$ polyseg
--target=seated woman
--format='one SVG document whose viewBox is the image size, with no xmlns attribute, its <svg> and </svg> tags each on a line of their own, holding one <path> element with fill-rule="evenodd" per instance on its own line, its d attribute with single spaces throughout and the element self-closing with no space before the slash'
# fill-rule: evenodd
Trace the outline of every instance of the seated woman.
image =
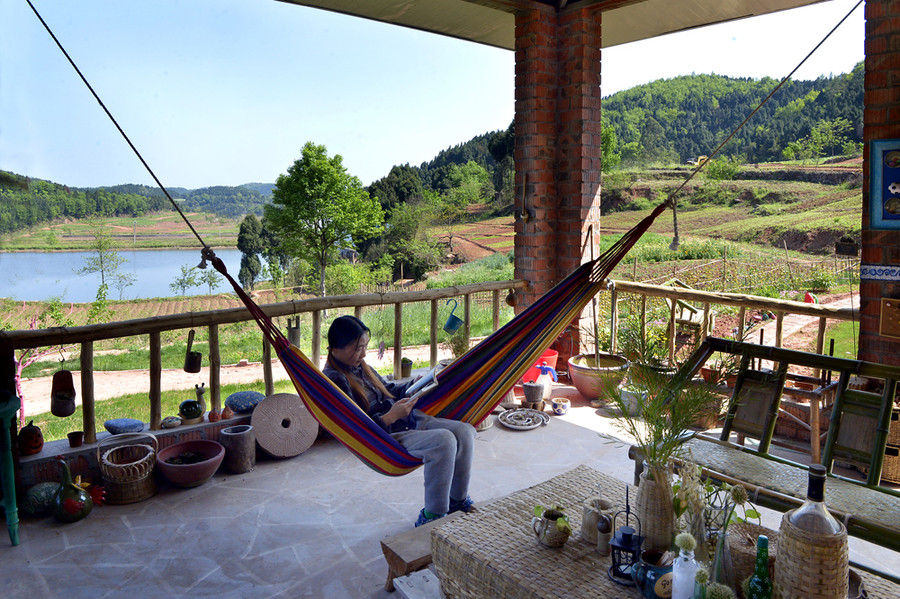
<svg viewBox="0 0 900 599">
<path fill-rule="evenodd" d="M 415 400 L 404 396 L 411 383 L 400 384 L 386 381 L 364 360 L 371 332 L 360 319 L 350 316 L 340 316 L 333 321 L 328 332 L 329 351 L 324 373 L 412 455 L 424 461 L 425 500 L 415 525 L 419 526 L 455 511 L 472 512 L 474 507 L 468 491 L 475 433 L 474 427 L 467 423 L 430 416 L 414 408 Z"/>
</svg>

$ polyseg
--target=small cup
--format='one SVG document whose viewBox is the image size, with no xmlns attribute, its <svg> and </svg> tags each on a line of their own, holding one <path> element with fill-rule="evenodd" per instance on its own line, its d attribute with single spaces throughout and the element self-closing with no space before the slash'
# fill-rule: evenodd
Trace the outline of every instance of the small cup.
<svg viewBox="0 0 900 599">
<path fill-rule="evenodd" d="M 570 405 L 570 400 L 566 398 L 555 397 L 550 400 L 551 402 L 553 413 L 556 415 L 564 415 L 568 412 Z"/>
<path fill-rule="evenodd" d="M 84 438 L 84 431 L 72 431 L 67 434 L 68 441 L 71 448 L 76 448 L 82 446 Z"/>
</svg>

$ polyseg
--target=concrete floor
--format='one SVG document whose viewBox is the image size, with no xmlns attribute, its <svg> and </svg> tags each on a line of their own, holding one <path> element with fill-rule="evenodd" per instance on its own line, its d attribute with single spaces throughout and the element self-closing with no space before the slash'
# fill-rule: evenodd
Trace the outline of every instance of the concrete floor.
<svg viewBox="0 0 900 599">
<path fill-rule="evenodd" d="M 292 460 L 261 460 L 253 471 L 242 475 L 220 474 L 201 487 L 190 489 L 163 489 L 156 497 L 136 505 L 97 507 L 85 521 L 62 526 L 51 519 L 23 521 L 20 547 L 0 543 L 0 596 L 13 598 L 198 597 L 271 597 L 384 598 L 393 596 L 383 590 L 386 573 L 379 540 L 411 528 L 422 503 L 422 469 L 397 479 L 374 473 L 335 441 L 325 441 Z M 542 481 L 584 462 L 625 482 L 632 481 L 633 463 L 626 457 L 627 447 L 611 420 L 578 401 L 566 417 L 553 417 L 546 427 L 522 433 L 495 426 L 478 434 L 470 494 L 477 502 L 504 495 Z M 897 564 L 897 554 L 863 543 L 853 543 L 853 557 L 884 567 Z M 763 524 L 777 528 L 780 515 L 766 511 Z M 532 514 L 522 514 L 525 523 Z M 584 498 L 573 498 L 574 506 Z"/>
</svg>

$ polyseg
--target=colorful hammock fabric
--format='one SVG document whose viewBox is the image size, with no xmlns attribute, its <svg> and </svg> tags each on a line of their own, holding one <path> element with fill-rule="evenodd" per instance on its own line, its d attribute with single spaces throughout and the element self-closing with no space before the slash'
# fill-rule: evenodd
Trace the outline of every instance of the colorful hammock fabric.
<svg viewBox="0 0 900 599">
<path fill-rule="evenodd" d="M 586 304 L 601 290 L 608 275 L 668 204 L 662 204 L 595 260 L 582 265 L 508 323 L 440 372 L 436 387 L 418 399 L 416 407 L 430 415 L 477 424 L 487 417 L 514 385 L 574 319 L 579 317 Z M 212 259 L 213 267 L 225 276 L 258 324 L 287 371 L 300 397 L 315 419 L 331 434 L 370 467 L 383 474 L 396 476 L 406 474 L 422 464 L 421 460 L 408 453 L 402 445 L 376 423 L 297 348 L 293 346 L 265 313 L 227 272 L 223 262 L 204 249 L 204 255 Z"/>
</svg>

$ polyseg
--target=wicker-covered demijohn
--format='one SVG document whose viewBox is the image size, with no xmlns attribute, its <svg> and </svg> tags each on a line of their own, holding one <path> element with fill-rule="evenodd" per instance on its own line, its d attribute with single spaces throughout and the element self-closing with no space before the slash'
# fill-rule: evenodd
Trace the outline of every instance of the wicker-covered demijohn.
<svg viewBox="0 0 900 599">
<path fill-rule="evenodd" d="M 139 502 L 156 494 L 157 487 L 153 474 L 158 446 L 157 438 L 149 433 L 138 432 L 113 435 L 100 441 L 97 446 L 97 459 L 106 492 L 106 504 L 125 504 Z"/>
<path fill-rule="evenodd" d="M 844 599 L 848 596 L 849 578 L 849 568 L 848 545 L 846 528 L 841 523 L 841 531 L 835 534 L 812 533 L 798 528 L 789 520 L 793 510 L 783 516 L 778 541 L 778 554 L 775 564 L 773 599 L 793 599 L 797 597 L 812 599 Z"/>
</svg>

